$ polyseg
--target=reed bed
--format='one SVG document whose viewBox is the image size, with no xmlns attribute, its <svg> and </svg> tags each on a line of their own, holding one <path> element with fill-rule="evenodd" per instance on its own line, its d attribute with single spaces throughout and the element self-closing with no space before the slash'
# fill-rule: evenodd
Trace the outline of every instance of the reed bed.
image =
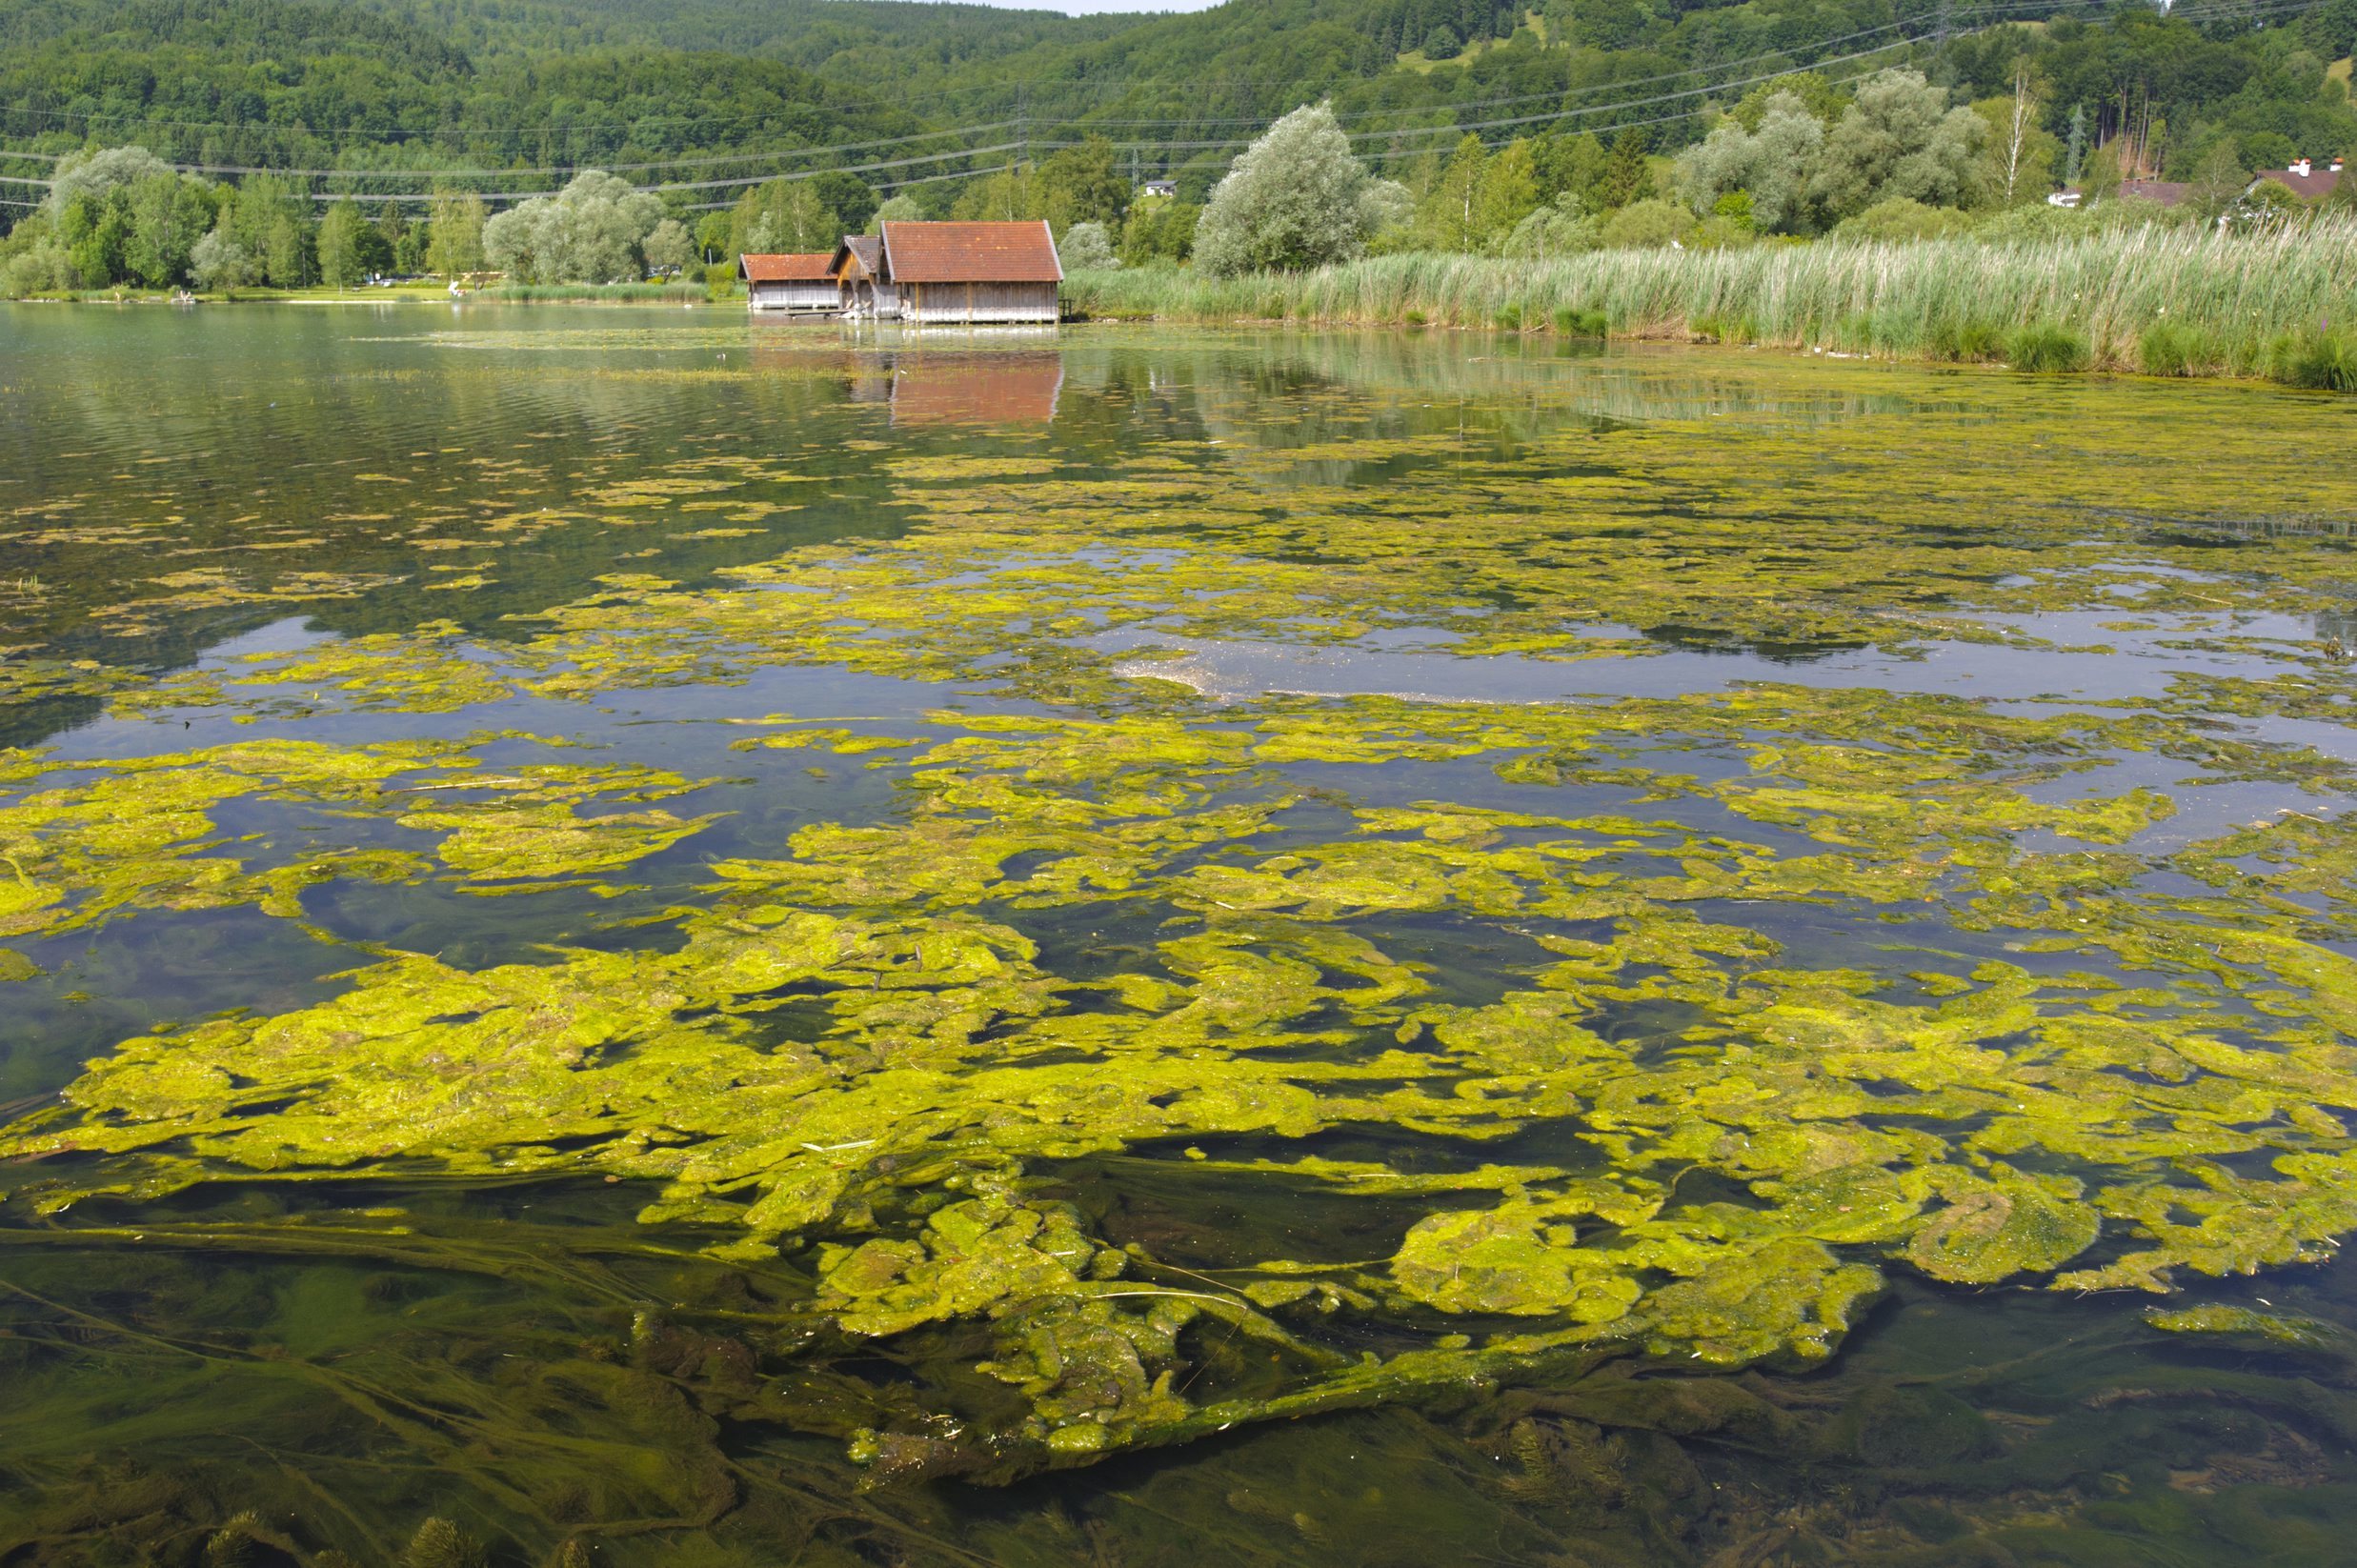
<svg viewBox="0 0 2357 1568">
<path fill-rule="evenodd" d="M 1526 332 L 1582 331 L 1599 318 L 1612 335 L 1693 338 L 1932 359 L 2002 361 L 2041 370 L 2111 369 L 2167 374 L 2272 375 L 2300 386 L 2357 383 L 2357 219 L 2330 215 L 2260 234 L 2218 235 L 2195 229 L 2150 227 L 2004 245 L 1965 239 L 1893 243 L 1844 241 L 1695 251 L 1609 251 L 1546 260 L 1425 254 L 1388 255 L 1300 273 L 1217 279 L 1172 268 L 1078 273 L 1066 285 L 1071 303 L 1090 315 L 1215 321 L 1285 318 L 1340 324 L 1462 326 Z"/>
</svg>

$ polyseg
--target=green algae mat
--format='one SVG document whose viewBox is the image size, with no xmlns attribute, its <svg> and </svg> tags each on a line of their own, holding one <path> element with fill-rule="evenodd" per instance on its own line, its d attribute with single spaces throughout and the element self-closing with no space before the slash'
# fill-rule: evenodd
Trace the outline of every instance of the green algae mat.
<svg viewBox="0 0 2357 1568">
<path fill-rule="evenodd" d="M 949 1564 L 2312 1563 L 2341 1559 L 2357 1504 L 2357 497 L 2343 472 L 2357 411 L 2276 390 L 1946 373 L 1743 352 L 1573 351 L 1502 338 L 1076 332 L 878 338 L 701 312 L 16 311 L 0 388 L 0 1562 Z"/>
</svg>

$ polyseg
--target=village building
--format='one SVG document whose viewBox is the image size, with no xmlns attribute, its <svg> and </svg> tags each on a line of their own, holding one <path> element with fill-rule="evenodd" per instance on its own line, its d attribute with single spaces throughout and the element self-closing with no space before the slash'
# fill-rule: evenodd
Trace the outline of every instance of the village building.
<svg viewBox="0 0 2357 1568">
<path fill-rule="evenodd" d="M 2246 197 L 2266 184 L 2275 184 L 2305 203 L 2317 204 L 2333 194 L 2343 176 L 2343 160 L 2335 158 L 2320 166 L 2316 161 L 2302 156 L 2282 170 L 2264 170 L 2251 176 L 2243 191 Z M 2126 179 L 2119 181 L 2109 193 L 2116 199 L 2144 199 L 2171 209 L 2186 201 L 2193 191 L 2192 184 L 2147 179 Z M 2085 203 L 2085 192 L 2077 187 L 2064 187 L 2045 197 L 2050 206 L 2076 209 Z"/>
<path fill-rule="evenodd" d="M 887 314 L 887 299 L 900 320 L 935 324 L 1056 323 L 1059 318 L 1062 271 L 1049 225 L 1043 220 L 1021 222 L 884 222 L 872 241 L 865 236 L 848 237 L 833 258 L 845 309 L 856 314 Z M 863 241 L 876 247 L 872 263 L 863 252 Z"/>
<path fill-rule="evenodd" d="M 825 252 L 806 253 L 747 253 L 740 256 L 738 272 L 746 285 L 751 311 L 832 314 L 839 309 L 838 289 L 830 270 L 834 257 Z"/>
<path fill-rule="evenodd" d="M 2272 182 L 2286 188 L 2295 196 L 2306 202 L 2320 202 L 2332 194 L 2342 176 L 2342 160 L 2334 157 L 2323 168 L 2314 160 L 2304 156 L 2295 159 L 2284 170 L 2266 170 L 2259 173 L 2251 188 L 2255 190 L 2258 183 Z"/>
</svg>

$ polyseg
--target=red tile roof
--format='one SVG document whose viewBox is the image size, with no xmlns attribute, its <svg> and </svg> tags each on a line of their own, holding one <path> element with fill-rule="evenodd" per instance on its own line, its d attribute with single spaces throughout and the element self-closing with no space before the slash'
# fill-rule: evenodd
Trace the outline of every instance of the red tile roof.
<svg viewBox="0 0 2357 1568">
<path fill-rule="evenodd" d="M 749 282 L 824 281 L 831 278 L 832 252 L 813 253 L 746 253 L 740 256 L 740 275 Z"/>
<path fill-rule="evenodd" d="M 886 222 L 880 226 L 888 274 L 895 283 L 1019 283 L 1060 282 L 1064 274 L 1046 221 L 1021 222 Z"/>
</svg>

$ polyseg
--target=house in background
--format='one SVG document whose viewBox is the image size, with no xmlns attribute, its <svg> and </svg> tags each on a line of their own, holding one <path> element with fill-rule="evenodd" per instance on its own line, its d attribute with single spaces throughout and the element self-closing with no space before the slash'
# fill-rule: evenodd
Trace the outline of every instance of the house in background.
<svg viewBox="0 0 2357 1568">
<path fill-rule="evenodd" d="M 2265 185 L 2275 184 L 2304 203 L 2319 204 L 2334 192 L 2343 176 L 2343 160 L 2335 157 L 2320 168 L 2314 159 L 2296 158 L 2284 170 L 2264 170 L 2251 176 L 2242 191 L 2246 198 Z M 2153 201 L 2164 207 L 2176 207 L 2186 200 L 2194 188 L 2187 183 L 2140 179 L 2120 180 L 2109 193 L 2116 199 L 2137 198 Z M 2077 187 L 2065 187 L 2049 193 L 2045 200 L 2052 206 L 2074 209 L 2084 205 L 2085 193 Z"/>
<path fill-rule="evenodd" d="M 2324 167 L 2318 167 L 2316 161 L 2304 156 L 2295 159 L 2284 170 L 2261 171 L 2250 189 L 2255 190 L 2259 183 L 2271 182 L 2281 185 L 2305 202 L 2319 202 L 2331 195 L 2342 178 L 2342 160 L 2334 157 Z"/>
<path fill-rule="evenodd" d="M 1174 179 L 1159 178 L 1143 181 L 1138 188 L 1139 195 L 1149 197 L 1175 198 L 1177 194 L 1177 183 Z"/>
<path fill-rule="evenodd" d="M 745 253 L 739 257 L 739 274 L 746 284 L 751 311 L 833 314 L 839 309 L 839 291 L 831 271 L 834 256 L 825 252 L 808 253 Z"/>
</svg>

